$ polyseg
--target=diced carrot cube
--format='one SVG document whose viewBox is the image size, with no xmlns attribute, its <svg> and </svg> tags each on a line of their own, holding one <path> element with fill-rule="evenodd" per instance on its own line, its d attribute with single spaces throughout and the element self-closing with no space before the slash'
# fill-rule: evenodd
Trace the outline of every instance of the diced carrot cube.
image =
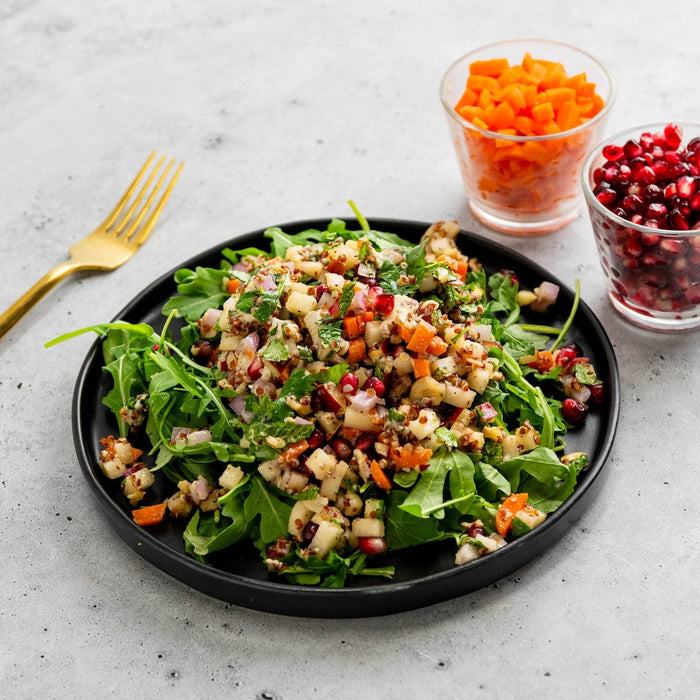
<svg viewBox="0 0 700 700">
<path fill-rule="evenodd" d="M 478 93 L 485 89 L 494 92 L 499 89 L 499 85 L 495 78 L 489 76 L 479 75 L 470 75 L 467 81 L 467 88 Z"/>
<path fill-rule="evenodd" d="M 495 77 L 501 75 L 509 66 L 508 60 L 504 58 L 494 58 L 496 59 L 480 60 L 472 62 L 469 67 L 470 74 L 474 75 L 489 76 Z"/>
<path fill-rule="evenodd" d="M 505 128 L 513 126 L 515 114 L 509 102 L 500 102 L 495 107 L 491 121 L 492 125 L 497 129 L 501 128 Z"/>
<path fill-rule="evenodd" d="M 532 115 L 534 120 L 538 122 L 546 122 L 554 119 L 554 110 L 552 104 L 549 102 L 544 102 L 534 106 L 532 109 Z"/>
</svg>

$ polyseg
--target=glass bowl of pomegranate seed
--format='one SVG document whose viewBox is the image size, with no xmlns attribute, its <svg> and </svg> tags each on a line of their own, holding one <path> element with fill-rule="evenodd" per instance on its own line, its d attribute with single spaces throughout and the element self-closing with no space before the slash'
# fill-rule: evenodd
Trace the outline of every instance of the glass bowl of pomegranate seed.
<svg viewBox="0 0 700 700">
<path fill-rule="evenodd" d="M 471 51 L 454 62 L 443 77 L 440 95 L 470 208 L 477 219 L 489 227 L 510 234 L 540 234 L 558 230 L 575 218 L 583 206 L 579 177 L 583 163 L 593 145 L 603 137 L 604 126 L 614 101 L 615 89 L 613 78 L 603 65 L 584 51 L 558 42 L 531 39 L 499 42 Z"/>
<path fill-rule="evenodd" d="M 602 267 L 608 283 L 610 299 L 614 307 L 623 317 L 644 328 L 665 331 L 689 330 L 700 327 L 700 125 L 683 123 L 659 123 L 628 129 L 611 137 L 592 151 L 583 168 L 583 187 Z"/>
</svg>

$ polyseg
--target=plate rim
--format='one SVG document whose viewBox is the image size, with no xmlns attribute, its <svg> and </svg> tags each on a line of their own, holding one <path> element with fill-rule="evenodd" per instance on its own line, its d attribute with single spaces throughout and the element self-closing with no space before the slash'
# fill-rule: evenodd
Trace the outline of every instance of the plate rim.
<svg viewBox="0 0 700 700">
<path fill-rule="evenodd" d="M 597 317 L 585 301 L 580 299 L 579 311 L 593 327 L 608 365 L 608 415 L 602 440 L 594 461 L 587 467 L 585 479 L 578 482 L 574 492 L 542 525 L 494 553 L 463 566 L 457 566 L 404 582 L 385 581 L 360 587 L 326 588 L 319 586 L 299 586 L 280 581 L 254 579 L 206 565 L 164 543 L 149 531 L 136 525 L 124 510 L 107 492 L 94 470 L 82 424 L 81 408 L 84 397 L 89 393 L 88 379 L 96 361 L 102 368 L 101 353 L 102 337 L 98 337 L 92 344 L 80 367 L 72 397 L 72 429 L 75 449 L 82 472 L 117 535 L 144 559 L 182 583 L 225 602 L 261 611 L 298 617 L 334 618 L 367 617 L 415 609 L 467 594 L 496 582 L 537 557 L 577 521 L 584 510 L 583 506 L 597 486 L 613 445 L 620 414 L 620 378 L 617 360 L 610 338 Z M 158 277 L 141 290 L 114 316 L 113 320 L 127 320 L 155 289 L 168 284 L 175 286 L 173 275 L 179 269 L 192 266 L 210 257 L 219 256 L 224 248 L 234 246 L 239 239 L 259 237 L 269 228 L 277 226 L 286 232 L 326 226 L 335 218 L 350 224 L 352 217 L 317 217 L 291 221 L 237 234 L 192 256 Z M 538 263 L 512 248 L 460 227 L 460 239 L 470 240 L 494 254 L 515 260 L 529 270 L 559 285 L 565 295 L 573 296 L 574 292 L 564 283 Z M 374 230 L 415 229 L 425 231 L 431 224 L 422 221 L 372 216 L 368 221 Z M 241 595 L 221 595 L 220 586 L 233 586 Z M 480 583 L 467 580 L 473 571 Z M 482 569 L 489 573 L 481 578 Z"/>
</svg>

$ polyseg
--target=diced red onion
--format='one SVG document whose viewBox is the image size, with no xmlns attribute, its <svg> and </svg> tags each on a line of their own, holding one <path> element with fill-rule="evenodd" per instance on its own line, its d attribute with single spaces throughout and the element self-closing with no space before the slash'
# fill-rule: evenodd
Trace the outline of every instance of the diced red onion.
<svg viewBox="0 0 700 700">
<path fill-rule="evenodd" d="M 246 410 L 243 396 L 239 395 L 229 400 L 229 405 L 232 411 L 245 422 L 248 423 L 254 418 L 254 413 Z"/>
<path fill-rule="evenodd" d="M 544 281 L 534 291 L 537 297 L 536 301 L 532 302 L 530 306 L 534 311 L 541 312 L 545 311 L 550 306 L 556 302 L 560 287 L 552 283 Z"/>
<path fill-rule="evenodd" d="M 277 286 L 272 277 L 267 274 L 263 279 L 261 283 L 261 288 L 267 291 L 276 290 Z"/>
<path fill-rule="evenodd" d="M 205 478 L 201 476 L 190 484 L 190 495 L 195 505 L 198 505 L 207 498 L 211 491 L 211 488 L 208 482 Z"/>
<path fill-rule="evenodd" d="M 184 440 L 187 435 L 192 432 L 192 429 L 187 427 L 174 427 L 172 431 L 170 441 L 173 443 L 184 443 Z"/>
<path fill-rule="evenodd" d="M 560 376 L 560 380 L 563 386 L 565 395 L 573 399 L 582 403 L 586 403 L 591 395 L 590 388 L 586 385 L 581 385 L 576 382 L 573 374 L 565 374 Z"/>
<path fill-rule="evenodd" d="M 198 323 L 201 333 L 204 336 L 210 335 L 219 319 L 221 313 L 219 309 L 209 308 L 200 319 Z"/>
<path fill-rule="evenodd" d="M 360 390 L 354 396 L 350 396 L 350 402 L 356 410 L 363 412 L 369 412 L 376 404 L 378 400 L 376 393 L 371 394 L 366 391 Z"/>
<path fill-rule="evenodd" d="M 356 310 L 365 311 L 367 302 L 367 296 L 365 292 L 361 290 L 354 293 L 349 309 L 354 311 Z"/>
<path fill-rule="evenodd" d="M 187 445 L 195 445 L 213 441 L 211 432 L 207 429 L 191 431 L 186 437 L 185 441 Z"/>
<path fill-rule="evenodd" d="M 268 381 L 262 379 L 258 379 L 251 385 L 252 392 L 257 396 L 264 394 L 271 396 L 275 394 L 276 390 L 275 385 Z"/>
</svg>

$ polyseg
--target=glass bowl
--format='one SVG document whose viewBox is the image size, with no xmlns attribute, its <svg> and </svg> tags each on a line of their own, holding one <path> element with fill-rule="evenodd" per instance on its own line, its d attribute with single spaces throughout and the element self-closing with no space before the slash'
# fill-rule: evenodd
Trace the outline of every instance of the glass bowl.
<svg viewBox="0 0 700 700">
<path fill-rule="evenodd" d="M 547 40 L 512 40 L 491 44 L 467 53 L 451 65 L 442 79 L 440 94 L 470 207 L 475 216 L 489 227 L 511 234 L 535 234 L 551 232 L 561 228 L 577 216 L 583 204 L 580 182 L 581 167 L 593 144 L 602 138 L 604 125 L 614 102 L 615 90 L 613 77 L 594 57 L 572 46 Z M 581 125 L 551 133 L 524 136 L 521 131 L 511 128 L 492 131 L 474 124 L 456 110 L 461 109 L 472 62 L 506 58 L 511 66 L 522 65 L 526 56 L 536 60 L 560 63 L 570 78 L 582 75 L 589 91 L 592 83 L 603 102 L 602 109 Z M 556 128 L 547 122 L 548 131 Z M 561 127 L 567 123 L 561 118 Z"/>
<path fill-rule="evenodd" d="M 612 136 L 592 150 L 583 168 L 582 183 L 601 264 L 606 278 L 612 305 L 624 318 L 646 329 L 665 331 L 689 330 L 700 327 L 700 230 L 671 230 L 669 221 L 686 211 L 686 222 L 680 221 L 680 225 L 692 226 L 700 217 L 700 149 L 684 149 L 690 139 L 700 136 L 700 124 L 678 123 L 683 133 L 681 148 L 689 154 L 681 159 L 685 163 L 687 191 L 679 187 L 674 199 L 666 199 L 666 181 L 684 175 L 680 172 L 667 178 L 662 174 L 652 182 L 642 181 L 642 204 L 636 203 L 638 211 L 633 221 L 622 217 L 602 204 L 595 195 L 596 180 L 601 178 L 608 160 L 602 153 L 606 146 L 623 146 L 632 141 L 639 143 L 641 134 L 662 135 L 667 124 L 659 123 L 631 128 Z M 651 213 L 647 205 L 657 199 L 666 209 L 669 217 L 651 220 L 648 215 L 659 216 L 659 208 Z M 621 194 L 640 194 L 636 188 L 624 184 L 614 187 Z M 662 200 L 656 191 L 650 192 L 644 189 L 649 183 L 660 187 L 665 193 Z M 609 206 L 619 206 L 611 200 Z"/>
</svg>

